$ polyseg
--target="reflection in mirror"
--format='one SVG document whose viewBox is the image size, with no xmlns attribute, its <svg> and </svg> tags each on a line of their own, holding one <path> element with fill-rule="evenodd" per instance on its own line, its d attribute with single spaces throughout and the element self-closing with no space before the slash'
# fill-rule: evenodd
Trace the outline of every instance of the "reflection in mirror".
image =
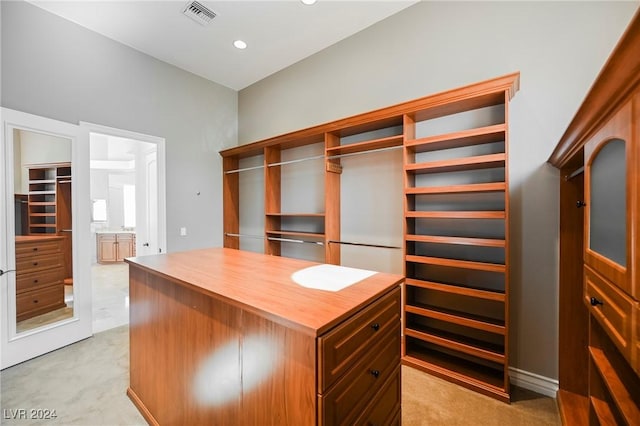
<svg viewBox="0 0 640 426">
<path fill-rule="evenodd" d="M 72 205 L 71 140 L 27 130 L 14 129 L 14 194 L 15 224 L 16 282 L 15 302 L 16 312 L 16 331 L 19 333 L 73 317 L 72 221 Z"/>
</svg>

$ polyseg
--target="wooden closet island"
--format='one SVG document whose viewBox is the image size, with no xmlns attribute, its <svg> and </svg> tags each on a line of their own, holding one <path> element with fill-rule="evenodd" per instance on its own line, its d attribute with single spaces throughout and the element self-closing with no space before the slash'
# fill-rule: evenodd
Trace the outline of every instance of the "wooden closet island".
<svg viewBox="0 0 640 426">
<path fill-rule="evenodd" d="M 400 358 L 401 276 L 379 272 L 362 279 L 361 270 L 223 248 L 213 248 L 185 252 L 129 258 L 130 294 L 130 383 L 127 394 L 150 424 L 316 425 L 361 424 L 400 424 Z M 299 275 L 305 274 L 317 282 L 335 284 L 350 275 L 355 283 L 337 291 L 309 288 Z"/>
</svg>

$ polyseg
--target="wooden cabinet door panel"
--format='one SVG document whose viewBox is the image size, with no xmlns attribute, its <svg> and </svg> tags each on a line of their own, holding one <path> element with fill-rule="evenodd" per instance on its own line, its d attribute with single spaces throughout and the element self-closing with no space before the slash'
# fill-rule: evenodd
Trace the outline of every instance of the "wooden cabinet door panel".
<svg viewBox="0 0 640 426">
<path fill-rule="evenodd" d="M 109 234 L 102 234 L 98 236 L 98 262 L 115 262 L 117 259 L 117 252 L 116 239 L 115 235 Z"/>
</svg>

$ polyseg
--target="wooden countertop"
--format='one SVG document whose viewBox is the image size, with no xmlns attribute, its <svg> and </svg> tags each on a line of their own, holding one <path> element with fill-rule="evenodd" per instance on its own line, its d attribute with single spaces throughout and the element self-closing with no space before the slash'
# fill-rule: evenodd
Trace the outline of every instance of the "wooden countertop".
<svg viewBox="0 0 640 426">
<path fill-rule="evenodd" d="M 276 256 L 271 256 L 227 248 L 213 248 L 174 253 L 137 257 L 125 259 L 127 263 L 168 279 L 178 284 L 227 302 L 289 327 L 317 336 L 324 333 L 363 306 L 400 284 L 404 280 L 401 275 L 379 273 L 339 291 L 334 292 L 305 288 L 292 281 L 290 276 L 298 270 L 319 264 L 318 263 Z"/>
</svg>

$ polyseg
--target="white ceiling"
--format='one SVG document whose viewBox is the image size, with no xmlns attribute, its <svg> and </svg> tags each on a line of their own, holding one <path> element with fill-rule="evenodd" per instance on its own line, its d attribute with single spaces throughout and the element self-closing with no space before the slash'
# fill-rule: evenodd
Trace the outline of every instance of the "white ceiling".
<svg viewBox="0 0 640 426">
<path fill-rule="evenodd" d="M 298 0 L 276 1 L 265 0 L 261 1 L 199 1 L 218 14 L 208 26 L 202 26 L 182 14 L 188 0 L 140 1 L 74 1 L 34 0 L 33 4 L 133 48 L 205 78 L 236 90 L 240 90 L 373 24 L 415 3 L 415 0 L 359 1 L 320 0 L 309 7 Z M 235 39 L 242 39 L 249 45 L 246 50 L 237 50 L 232 44 Z"/>
</svg>

